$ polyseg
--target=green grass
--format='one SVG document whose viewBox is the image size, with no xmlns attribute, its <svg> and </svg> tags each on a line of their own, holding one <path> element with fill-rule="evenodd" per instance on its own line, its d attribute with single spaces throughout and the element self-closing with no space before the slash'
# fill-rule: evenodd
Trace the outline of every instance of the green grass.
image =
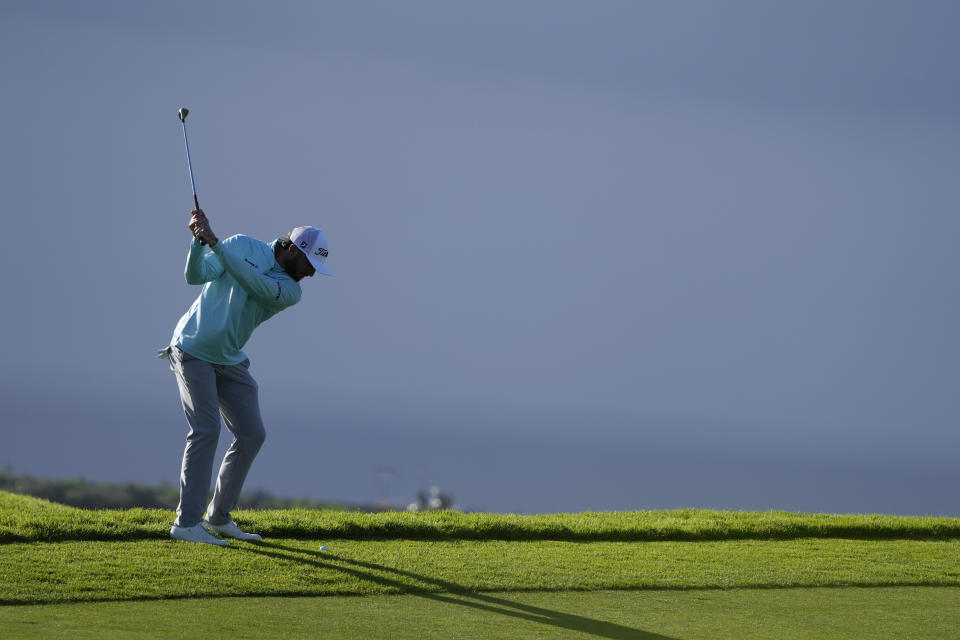
<svg viewBox="0 0 960 640">
<path fill-rule="evenodd" d="M 267 537 L 295 539 L 330 539 L 487 540 L 646 541 L 687 541 L 818 538 L 890 539 L 941 539 L 960 538 L 960 518 L 863 515 L 804 514 L 775 511 L 755 512 L 692 510 L 617 512 L 589 512 L 573 514 L 528 515 L 444 512 L 388 512 L 375 514 L 324 510 L 237 511 L 234 516 L 237 523 Z M 166 539 L 173 516 L 169 511 L 140 509 L 91 511 L 58 505 L 35 498 L 0 492 L 0 542 L 95 540 L 99 541 Z"/>
<path fill-rule="evenodd" d="M 537 541 L 533 542 L 481 541 L 327 540 L 331 552 L 318 551 L 319 542 L 281 539 L 255 543 L 233 543 L 230 549 L 168 541 L 17 543 L 0 546 L 0 604 L 25 603 L 253 595 L 374 595 L 420 592 L 563 591 L 567 590 L 859 586 L 960 586 L 960 541 L 879 541 L 810 539 L 775 541 L 654 542 L 650 543 Z"/>
<path fill-rule="evenodd" d="M 816 640 L 843 638 L 948 640 L 960 636 L 960 594 L 956 588 L 893 588 L 753 589 L 670 591 L 539 592 L 483 594 L 411 594 L 395 596 L 300 598 L 232 598 L 95 603 L 0 608 L 0 629 L 5 640 L 27 640 L 35 638 L 69 638 L 73 640 L 145 640 L 191 637 L 310 639 L 317 638 L 363 638 L 367 640 L 529 639 L 600 638 L 643 640 L 755 640 Z"/>
<path fill-rule="evenodd" d="M 13 637 L 181 637 L 184 611 L 193 611 L 198 621 L 220 616 L 226 629 L 245 620 L 263 638 L 315 637 L 317 630 L 340 630 L 339 637 L 427 638 L 432 637 L 785 638 L 956 637 L 960 596 L 960 519 L 689 510 L 528 516 L 449 513 L 359 513 L 296 510 L 238 512 L 237 522 L 266 536 L 264 543 L 232 543 L 228 549 L 169 540 L 170 511 L 84 511 L 0 491 L 0 636 Z"/>
</svg>

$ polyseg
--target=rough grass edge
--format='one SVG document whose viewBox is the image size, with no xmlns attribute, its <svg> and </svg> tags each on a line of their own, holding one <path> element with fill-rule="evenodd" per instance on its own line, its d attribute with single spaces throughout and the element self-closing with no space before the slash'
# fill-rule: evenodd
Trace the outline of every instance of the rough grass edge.
<svg viewBox="0 0 960 640">
<path fill-rule="evenodd" d="M 235 521 L 244 528 L 267 537 L 295 539 L 401 539 L 422 540 L 593 541 L 618 542 L 757 540 L 784 540 L 806 538 L 895 539 L 947 540 L 960 538 L 960 518 L 874 515 L 810 514 L 776 511 L 755 512 L 696 509 L 527 515 L 455 512 L 451 511 L 361 513 L 326 510 L 289 509 L 235 511 Z M 93 510 L 77 509 L 35 498 L 0 492 L 0 543 L 79 541 L 123 541 L 167 538 L 174 513 L 160 509 Z"/>
</svg>

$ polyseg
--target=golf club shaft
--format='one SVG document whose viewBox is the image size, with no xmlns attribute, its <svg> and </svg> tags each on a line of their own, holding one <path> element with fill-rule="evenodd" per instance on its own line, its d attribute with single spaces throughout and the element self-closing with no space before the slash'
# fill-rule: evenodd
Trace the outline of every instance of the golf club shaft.
<svg viewBox="0 0 960 640">
<path fill-rule="evenodd" d="M 189 174 L 191 182 L 192 191 L 196 208 L 199 210 L 194 176 L 192 166 L 189 144 L 186 130 L 185 121 L 182 122 L 187 157 Z"/>
<path fill-rule="evenodd" d="M 181 121 L 183 129 L 187 157 L 188 163 L 188 167 L 195 206 L 195 210 L 200 210 L 197 196 L 194 176 L 192 168 L 192 164 L 188 139 L 185 123 L 186 110 L 182 110 Z M 202 240 L 200 240 L 201 244 L 207 244 Z"/>
</svg>

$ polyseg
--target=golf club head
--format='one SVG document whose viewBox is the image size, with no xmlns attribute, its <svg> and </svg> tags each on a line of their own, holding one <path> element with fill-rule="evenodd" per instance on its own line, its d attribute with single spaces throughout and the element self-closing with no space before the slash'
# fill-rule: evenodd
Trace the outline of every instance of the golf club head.
<svg viewBox="0 0 960 640">
<path fill-rule="evenodd" d="M 179 120 L 183 123 L 189 112 L 190 111 L 186 108 L 180 108 L 178 111 Z"/>
</svg>

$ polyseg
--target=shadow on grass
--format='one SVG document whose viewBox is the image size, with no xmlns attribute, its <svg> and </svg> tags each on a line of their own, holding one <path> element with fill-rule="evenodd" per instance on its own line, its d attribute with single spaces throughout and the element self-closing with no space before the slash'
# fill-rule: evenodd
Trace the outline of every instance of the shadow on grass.
<svg viewBox="0 0 960 640">
<path fill-rule="evenodd" d="M 289 547 L 270 542 L 260 542 L 238 548 L 251 552 L 289 561 L 294 561 L 318 568 L 334 570 L 405 593 L 442 603 L 467 607 L 478 610 L 617 640 L 674 640 L 666 636 L 604 621 L 520 603 L 503 598 L 473 591 L 455 583 L 378 564 L 350 559 L 333 554 Z M 402 581 L 373 572 L 399 576 L 419 582 L 424 587 L 416 588 Z M 438 593 L 429 589 L 440 589 L 445 593 Z"/>
</svg>

